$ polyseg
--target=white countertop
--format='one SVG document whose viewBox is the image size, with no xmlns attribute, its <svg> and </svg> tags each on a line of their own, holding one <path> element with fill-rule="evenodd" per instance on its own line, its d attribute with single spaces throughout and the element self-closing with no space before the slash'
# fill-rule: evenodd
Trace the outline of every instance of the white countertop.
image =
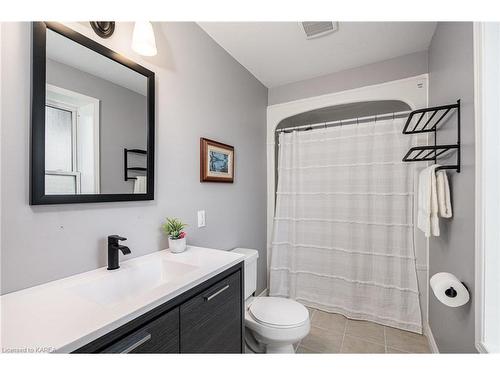
<svg viewBox="0 0 500 375">
<path fill-rule="evenodd" d="M 164 250 L 121 262 L 118 270 L 108 271 L 105 267 L 4 295 L 0 297 L 1 313 L 1 347 L 3 352 L 43 352 L 52 351 L 68 353 L 96 339 L 218 274 L 243 260 L 244 256 L 233 252 L 189 246 L 185 252 L 177 254 Z"/>
</svg>

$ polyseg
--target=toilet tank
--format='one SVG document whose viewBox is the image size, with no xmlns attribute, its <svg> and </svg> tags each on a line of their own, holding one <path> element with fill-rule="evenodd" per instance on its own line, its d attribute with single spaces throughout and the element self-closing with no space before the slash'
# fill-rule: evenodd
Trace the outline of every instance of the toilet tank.
<svg viewBox="0 0 500 375">
<path fill-rule="evenodd" d="M 254 249 L 240 248 L 236 248 L 231 251 L 245 255 L 244 264 L 244 280 L 245 300 L 249 297 L 256 291 L 257 275 L 257 267 L 258 251 Z"/>
</svg>

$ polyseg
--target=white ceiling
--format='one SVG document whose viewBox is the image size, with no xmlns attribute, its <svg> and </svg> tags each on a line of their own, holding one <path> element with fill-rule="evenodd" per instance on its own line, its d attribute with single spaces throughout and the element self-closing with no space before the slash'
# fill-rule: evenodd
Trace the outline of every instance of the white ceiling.
<svg viewBox="0 0 500 375">
<path fill-rule="evenodd" d="M 142 95 L 146 96 L 147 90 L 147 78 L 140 74 L 75 42 L 51 30 L 47 30 L 47 58 L 54 60 L 108 81 L 136 92 Z"/>
<path fill-rule="evenodd" d="M 299 22 L 200 22 L 199 24 L 211 37 L 267 87 L 273 87 L 348 69 L 428 49 L 437 22 L 340 22 L 338 32 L 314 39 L 307 40 Z"/>
</svg>

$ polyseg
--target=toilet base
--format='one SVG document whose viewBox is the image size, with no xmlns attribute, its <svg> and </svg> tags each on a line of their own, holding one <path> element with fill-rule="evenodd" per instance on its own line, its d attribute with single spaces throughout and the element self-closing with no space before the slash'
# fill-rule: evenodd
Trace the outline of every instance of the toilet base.
<svg viewBox="0 0 500 375">
<path fill-rule="evenodd" d="M 293 345 L 289 344 L 291 345 L 266 345 L 266 354 L 294 354 L 295 352 Z"/>
<path fill-rule="evenodd" d="M 250 330 L 249 330 L 245 326 L 245 352 L 248 353 L 258 354 L 262 354 L 266 352 L 265 345 L 260 343 L 255 339 Z"/>
<path fill-rule="evenodd" d="M 282 344 L 284 343 L 276 344 L 264 344 L 258 341 L 254 336 L 250 330 L 247 327 L 245 330 L 245 353 L 252 353 L 256 354 L 260 353 L 271 354 L 294 354 L 295 352 L 293 344 Z"/>
</svg>

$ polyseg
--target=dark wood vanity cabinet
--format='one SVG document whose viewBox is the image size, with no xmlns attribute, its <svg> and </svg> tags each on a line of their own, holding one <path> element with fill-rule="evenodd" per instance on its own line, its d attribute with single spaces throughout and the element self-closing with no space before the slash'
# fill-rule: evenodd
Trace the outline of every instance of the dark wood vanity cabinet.
<svg viewBox="0 0 500 375">
<path fill-rule="evenodd" d="M 121 327 L 76 350 L 75 353 L 244 353 L 244 332 L 243 267 L 240 263 L 187 291 L 170 301 L 142 315 Z"/>
<path fill-rule="evenodd" d="M 179 353 L 179 308 L 177 307 L 155 319 L 141 328 L 127 335 L 102 351 L 100 353 Z"/>
<path fill-rule="evenodd" d="M 185 353 L 241 353 L 241 300 L 240 273 L 234 273 L 191 299 L 180 306 L 180 352 Z"/>
</svg>

